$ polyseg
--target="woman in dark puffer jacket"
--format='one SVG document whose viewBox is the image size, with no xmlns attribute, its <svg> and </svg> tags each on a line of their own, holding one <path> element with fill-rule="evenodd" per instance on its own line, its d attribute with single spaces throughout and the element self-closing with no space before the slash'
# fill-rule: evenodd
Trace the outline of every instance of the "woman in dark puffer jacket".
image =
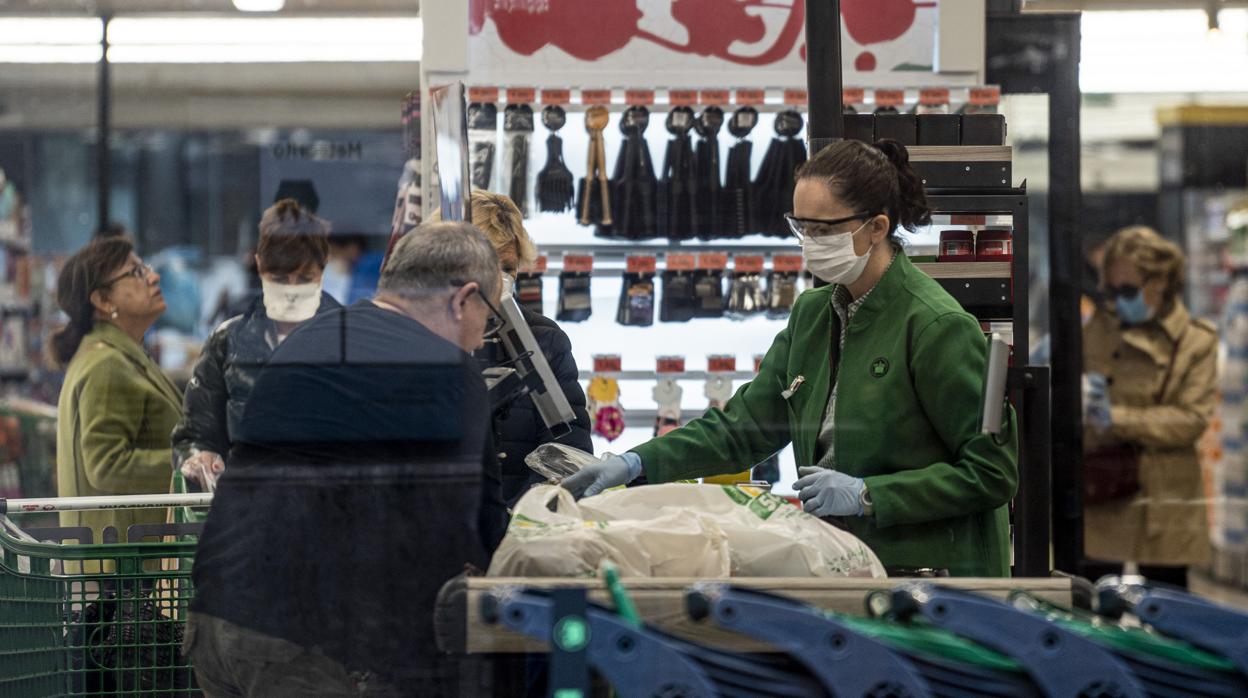
<svg viewBox="0 0 1248 698">
<path fill-rule="evenodd" d="M 502 473 L 502 495 L 510 507 L 534 484 L 544 480 L 525 465 L 524 458 L 542 443 L 557 442 L 589 452 L 593 450 L 585 394 L 579 382 L 579 374 L 568 337 L 555 322 L 541 315 L 522 310 L 524 317 L 576 415 L 569 432 L 556 438 L 545 425 L 532 401 L 526 397 L 517 401 L 494 418 L 495 441 Z M 498 255 L 503 273 L 514 278 L 519 267 L 536 259 L 536 249 L 523 225 L 522 214 L 511 199 L 503 195 L 475 189 L 471 195 L 472 221 L 491 241 Z M 497 342 L 488 344 L 475 354 L 484 368 L 505 364 L 507 357 Z"/>
<path fill-rule="evenodd" d="M 301 208 L 294 199 L 282 199 L 266 210 L 260 222 L 256 261 L 264 292 L 246 312 L 222 322 L 207 340 L 184 395 L 183 414 L 172 435 L 175 466 L 189 479 L 211 487 L 224 469 L 243 409 L 259 372 L 278 345 L 303 321 L 340 305 L 320 288 L 328 254 L 329 223 Z"/>
</svg>

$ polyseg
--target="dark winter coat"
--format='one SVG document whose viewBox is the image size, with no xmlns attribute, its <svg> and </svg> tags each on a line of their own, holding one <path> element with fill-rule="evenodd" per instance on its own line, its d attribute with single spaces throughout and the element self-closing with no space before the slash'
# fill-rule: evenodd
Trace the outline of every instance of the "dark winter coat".
<svg viewBox="0 0 1248 698">
<path fill-rule="evenodd" d="M 244 407 L 261 369 L 268 361 L 277 345 L 276 327 L 265 312 L 262 296 L 257 296 L 247 311 L 223 322 L 215 329 L 206 342 L 184 394 L 182 416 L 172 433 L 175 468 L 198 451 L 214 452 L 226 460 L 237 433 Z M 322 292 L 318 314 L 342 307 L 329 294 Z"/>
<path fill-rule="evenodd" d="M 556 439 L 543 422 L 531 399 L 525 396 L 494 418 L 495 441 L 501 466 L 503 498 L 510 507 L 533 484 L 542 482 L 543 478 L 525 465 L 524 458 L 541 444 L 554 441 L 589 452 L 593 451 L 586 397 L 579 381 L 579 374 L 568 337 L 552 319 L 522 309 L 524 319 L 529 325 L 559 384 L 576 414 L 576 419 L 569 432 Z M 507 359 L 500 344 L 488 343 L 476 355 L 484 368 L 502 365 Z"/>
</svg>

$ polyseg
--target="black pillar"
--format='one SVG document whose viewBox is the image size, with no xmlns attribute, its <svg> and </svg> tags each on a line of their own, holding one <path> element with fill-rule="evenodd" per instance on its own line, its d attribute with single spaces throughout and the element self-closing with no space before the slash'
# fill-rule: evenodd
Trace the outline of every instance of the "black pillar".
<svg viewBox="0 0 1248 698">
<path fill-rule="evenodd" d="M 111 16 L 106 14 L 101 16 L 102 25 L 101 56 L 98 66 L 97 81 L 97 147 L 96 151 L 98 206 L 98 221 L 96 233 L 101 234 L 107 229 L 110 220 L 111 166 L 110 138 L 111 132 L 111 91 L 110 64 L 108 58 L 108 33 Z"/>
<path fill-rule="evenodd" d="M 829 144 L 843 137 L 843 110 L 840 1 L 836 0 L 806 0 L 806 49 L 808 100 L 808 114 L 807 129 L 810 156 L 814 155 Z"/>
</svg>

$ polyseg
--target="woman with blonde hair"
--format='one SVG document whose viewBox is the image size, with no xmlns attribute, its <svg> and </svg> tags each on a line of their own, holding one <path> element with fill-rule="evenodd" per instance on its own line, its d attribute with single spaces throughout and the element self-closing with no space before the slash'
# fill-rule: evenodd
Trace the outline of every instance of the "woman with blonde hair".
<svg viewBox="0 0 1248 698">
<path fill-rule="evenodd" d="M 1192 317 L 1181 300 L 1186 260 L 1179 247 L 1148 227 L 1134 226 L 1119 231 L 1106 245 L 1101 270 L 1106 300 L 1084 328 L 1085 408 L 1085 555 L 1090 559 L 1084 570 L 1089 577 L 1121 571 L 1123 562 L 1137 562 L 1144 577 L 1186 587 L 1187 566 L 1207 564 L 1210 556 L 1206 505 L 1196 444 L 1206 429 L 1215 405 L 1217 332 L 1210 322 Z"/>
<path fill-rule="evenodd" d="M 525 465 L 524 458 L 542 443 L 554 441 L 589 452 L 593 450 L 585 395 L 579 383 L 579 375 L 569 339 L 554 321 L 522 308 L 522 313 L 576 415 L 570 431 L 557 437 L 545 426 L 534 404 L 527 398 L 518 401 L 494 418 L 495 438 L 502 474 L 503 499 L 511 506 L 534 484 L 543 479 Z M 517 271 L 536 260 L 536 248 L 524 227 L 521 212 L 508 196 L 475 189 L 471 195 L 472 223 L 487 236 L 495 248 L 503 274 L 514 280 Z M 484 368 L 506 364 L 508 358 L 498 341 L 490 342 L 476 354 Z"/>
</svg>

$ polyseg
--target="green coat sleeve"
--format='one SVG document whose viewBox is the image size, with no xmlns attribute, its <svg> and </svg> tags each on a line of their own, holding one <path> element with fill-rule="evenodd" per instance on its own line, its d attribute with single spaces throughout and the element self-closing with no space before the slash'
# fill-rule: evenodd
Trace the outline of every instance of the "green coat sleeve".
<svg viewBox="0 0 1248 698">
<path fill-rule="evenodd" d="M 1016 495 L 1018 481 L 1017 432 L 1012 408 L 1010 412 L 1010 428 L 1004 445 L 999 445 L 992 435 L 981 434 L 978 424 L 987 347 L 981 329 L 973 318 L 962 313 L 947 313 L 930 322 L 916 337 L 911 369 L 918 400 L 953 460 L 932 463 L 923 467 L 864 478 L 873 503 L 875 523 L 880 527 L 920 523 L 997 509 Z"/>
<path fill-rule="evenodd" d="M 740 472 L 765 459 L 788 444 L 791 439 L 786 403 L 780 393 L 785 389 L 791 330 L 787 327 L 777 336 L 762 362 L 757 377 L 740 388 L 722 409 L 710 409 L 702 416 L 663 436 L 632 449 L 641 457 L 647 481 L 655 483 Z"/>
<path fill-rule="evenodd" d="M 136 448 L 147 412 L 149 395 L 145 393 L 143 379 L 123 356 L 103 358 L 86 376 L 79 397 L 80 439 L 84 473 L 89 484 L 98 491 L 127 494 L 167 492 L 170 480 L 171 448 Z"/>
</svg>

